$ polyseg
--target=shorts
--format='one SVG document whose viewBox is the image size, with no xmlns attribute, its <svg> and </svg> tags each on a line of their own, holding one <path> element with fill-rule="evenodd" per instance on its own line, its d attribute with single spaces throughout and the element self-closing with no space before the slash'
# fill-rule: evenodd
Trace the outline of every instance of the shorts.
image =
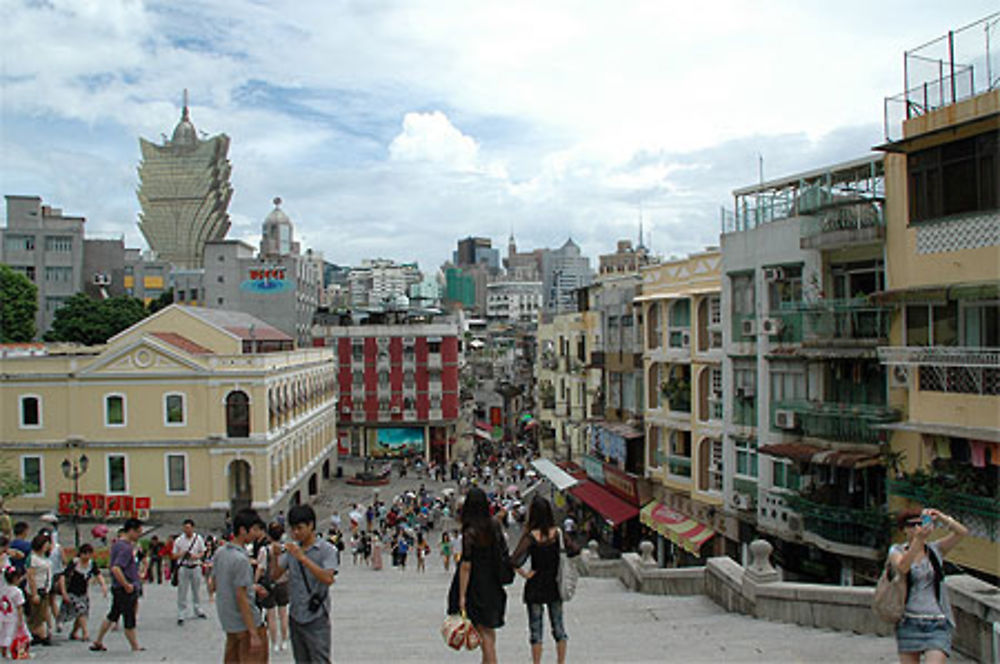
<svg viewBox="0 0 1000 664">
<path fill-rule="evenodd" d="M 567 640 L 567 635 L 564 628 L 563 617 L 563 601 L 554 601 L 546 605 L 531 603 L 527 604 L 529 624 L 529 644 L 540 644 L 543 640 L 543 608 L 547 605 L 552 633 L 554 640 L 558 642 Z"/>
<path fill-rule="evenodd" d="M 226 633 L 223 662 L 225 664 L 239 664 L 253 662 L 268 662 L 268 639 L 267 628 L 262 625 L 255 629 L 260 641 L 260 647 L 255 650 L 250 647 L 250 632 L 246 631 L 234 633 Z"/>
<path fill-rule="evenodd" d="M 914 618 L 904 616 L 896 626 L 897 649 L 898 653 L 920 653 L 932 650 L 940 650 L 950 657 L 952 637 L 952 629 L 946 618 Z"/>
<path fill-rule="evenodd" d="M 276 606 L 279 607 L 284 607 L 289 605 L 289 581 L 279 583 L 275 584 L 272 595 Z"/>
<path fill-rule="evenodd" d="M 106 618 L 111 623 L 115 623 L 122 617 L 125 629 L 134 629 L 136 626 L 136 609 L 138 597 L 138 592 L 127 593 L 124 588 L 118 587 L 112 587 L 112 604 Z"/>
</svg>

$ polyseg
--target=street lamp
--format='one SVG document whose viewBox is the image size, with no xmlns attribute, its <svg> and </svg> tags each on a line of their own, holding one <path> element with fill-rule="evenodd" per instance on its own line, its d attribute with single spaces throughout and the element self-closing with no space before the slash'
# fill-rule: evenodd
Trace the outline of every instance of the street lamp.
<svg viewBox="0 0 1000 664">
<path fill-rule="evenodd" d="M 75 546 L 78 552 L 80 545 L 80 540 L 78 524 L 79 506 L 79 478 L 86 473 L 89 466 L 89 460 L 86 454 L 82 454 L 77 461 L 72 461 L 68 458 L 63 461 L 61 465 L 62 472 L 67 479 L 72 479 L 74 483 L 73 501 L 72 505 L 73 513 L 73 520 L 75 539 Z"/>
</svg>

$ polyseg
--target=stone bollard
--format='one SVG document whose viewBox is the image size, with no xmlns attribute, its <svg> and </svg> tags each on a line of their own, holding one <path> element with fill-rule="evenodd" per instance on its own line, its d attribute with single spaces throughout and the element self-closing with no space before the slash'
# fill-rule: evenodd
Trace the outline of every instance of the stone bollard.
<svg viewBox="0 0 1000 664">
<path fill-rule="evenodd" d="M 595 540 L 589 540 L 587 547 L 589 555 L 594 559 L 599 559 L 599 543 Z"/>
<path fill-rule="evenodd" d="M 752 581 L 756 583 L 770 583 L 780 581 L 780 574 L 772 565 L 770 561 L 770 555 L 773 550 L 772 544 L 762 539 L 758 539 L 751 542 L 749 546 L 752 558 L 751 564 L 745 571 L 745 575 Z"/>
<path fill-rule="evenodd" d="M 640 559 L 641 564 L 645 566 L 656 566 L 657 562 L 653 556 L 654 547 L 653 543 L 647 540 L 644 540 L 639 543 Z"/>
</svg>

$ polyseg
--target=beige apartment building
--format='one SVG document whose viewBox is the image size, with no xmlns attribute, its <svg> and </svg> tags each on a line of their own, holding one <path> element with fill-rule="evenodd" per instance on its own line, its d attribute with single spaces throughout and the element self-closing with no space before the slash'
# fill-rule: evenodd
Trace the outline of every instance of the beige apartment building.
<svg viewBox="0 0 1000 664">
<path fill-rule="evenodd" d="M 646 449 L 645 474 L 652 481 L 654 501 L 642 509 L 641 522 L 660 533 L 668 542 L 666 556 L 662 556 L 664 541 L 660 539 L 661 556 L 677 564 L 698 557 L 724 554 L 725 537 L 713 537 L 714 533 L 728 529 L 723 510 L 723 414 L 721 280 L 721 254 L 716 247 L 706 251 L 641 269 L 641 291 L 634 302 L 642 307 L 644 384 L 647 392 L 644 416 Z M 671 519 L 661 520 L 658 515 L 670 515 Z M 738 528 L 729 518 L 731 531 Z"/>
<path fill-rule="evenodd" d="M 329 349 L 295 350 L 292 337 L 245 313 L 172 305 L 95 347 L 41 345 L 0 347 L 0 458 L 36 490 L 7 503 L 13 511 L 34 512 L 57 510 L 71 515 L 73 502 L 99 517 L 157 512 L 222 514 L 224 510 L 248 506 L 274 512 L 318 493 L 321 481 L 336 467 L 336 381 L 334 353 Z M 86 455 L 88 470 L 79 479 L 78 493 L 63 471 L 64 461 L 78 465 Z"/>
</svg>

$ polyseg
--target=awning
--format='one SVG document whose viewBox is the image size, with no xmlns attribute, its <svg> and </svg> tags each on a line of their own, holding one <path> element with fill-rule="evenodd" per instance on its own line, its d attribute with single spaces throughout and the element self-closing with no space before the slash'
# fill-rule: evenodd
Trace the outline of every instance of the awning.
<svg viewBox="0 0 1000 664">
<path fill-rule="evenodd" d="M 612 526 L 616 526 L 639 515 L 638 508 L 624 501 L 592 481 L 584 480 L 569 490 L 572 495 L 602 515 Z"/>
<path fill-rule="evenodd" d="M 492 431 L 492 427 L 489 423 L 482 421 L 477 421 L 475 424 L 476 428 L 481 429 L 488 431 Z"/>
<path fill-rule="evenodd" d="M 767 455 L 792 459 L 798 461 L 847 468 L 861 468 L 879 465 L 882 461 L 880 455 L 867 452 L 830 449 L 806 443 L 779 443 L 760 447 L 758 451 Z"/>
<path fill-rule="evenodd" d="M 702 545 L 714 535 L 714 531 L 710 527 L 671 508 L 658 501 L 652 501 L 643 508 L 640 514 L 640 521 L 646 525 L 694 555 L 698 555 Z"/>
<path fill-rule="evenodd" d="M 869 300 L 876 304 L 935 302 L 943 302 L 949 300 L 965 300 L 994 299 L 1000 295 L 1000 281 L 982 281 L 959 283 L 948 285 L 932 285 L 903 289 L 895 289 L 876 292 L 869 295 Z"/>
<path fill-rule="evenodd" d="M 621 422 L 603 421 L 604 420 L 595 422 L 595 426 L 625 439 L 634 439 L 643 437 L 643 432 L 625 423 Z"/>
<path fill-rule="evenodd" d="M 577 484 L 577 480 L 550 460 L 542 458 L 534 460 L 530 463 L 540 474 L 551 482 L 559 491 L 563 491 Z"/>
</svg>

